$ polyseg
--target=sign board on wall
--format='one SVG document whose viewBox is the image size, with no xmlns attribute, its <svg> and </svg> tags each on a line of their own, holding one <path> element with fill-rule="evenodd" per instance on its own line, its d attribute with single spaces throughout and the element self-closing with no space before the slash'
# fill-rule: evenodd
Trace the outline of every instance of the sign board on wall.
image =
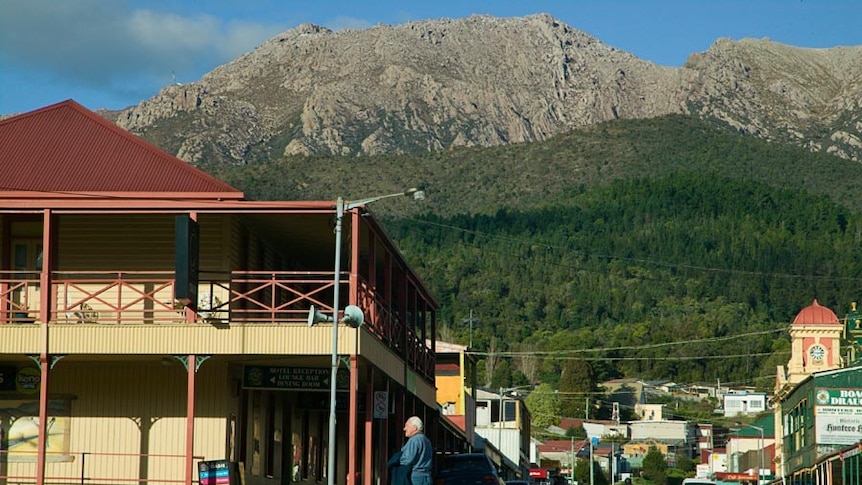
<svg viewBox="0 0 862 485">
<path fill-rule="evenodd" d="M 332 369 L 328 367 L 286 367 L 264 366 L 245 366 L 244 370 L 243 387 L 255 389 L 290 390 L 313 391 L 331 391 L 330 381 Z M 349 372 L 342 371 L 338 373 L 337 390 L 348 391 Z"/>
<path fill-rule="evenodd" d="M 384 419 L 388 417 L 389 404 L 388 392 L 384 391 L 374 391 L 373 412 L 373 417 L 376 419 Z"/>
<path fill-rule="evenodd" d="M 818 444 L 849 445 L 857 443 L 862 433 L 862 390 L 856 389 L 818 389 L 815 394 L 815 439 Z"/>
<path fill-rule="evenodd" d="M 39 393 L 41 384 L 41 374 L 40 369 L 33 367 L 26 367 L 18 370 L 15 379 L 16 392 L 23 394 L 35 394 Z"/>
<path fill-rule="evenodd" d="M 210 461 L 202 461 L 198 463 L 199 481 L 200 485 L 235 485 L 240 482 L 238 464 L 234 462 L 230 462 L 226 460 L 212 460 Z"/>
<path fill-rule="evenodd" d="M 14 391 L 16 387 L 16 379 L 17 369 L 12 366 L 0 366 L 0 390 L 5 391 Z"/>
</svg>

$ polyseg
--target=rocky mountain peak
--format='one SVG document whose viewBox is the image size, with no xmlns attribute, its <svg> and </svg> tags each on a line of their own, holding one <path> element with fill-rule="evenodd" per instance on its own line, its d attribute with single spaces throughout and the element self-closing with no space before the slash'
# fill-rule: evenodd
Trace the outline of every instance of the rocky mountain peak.
<svg viewBox="0 0 862 485">
<path fill-rule="evenodd" d="M 601 42 L 545 13 L 519 18 L 500 18 L 477 14 L 463 19 L 428 20 L 339 32 L 305 23 L 272 38 L 256 49 L 205 75 L 199 82 L 166 87 L 153 98 L 120 113 L 117 123 L 171 150 L 190 162 L 250 163 L 260 159 L 297 154 L 365 155 L 435 151 L 461 146 L 490 146 L 543 140 L 580 126 L 621 118 L 647 118 L 672 113 L 689 113 L 718 120 L 749 135 L 825 150 L 855 161 L 862 157 L 860 103 L 862 88 L 862 48 L 802 49 L 762 39 L 718 39 L 708 51 L 691 55 L 683 68 L 659 66 Z"/>
</svg>

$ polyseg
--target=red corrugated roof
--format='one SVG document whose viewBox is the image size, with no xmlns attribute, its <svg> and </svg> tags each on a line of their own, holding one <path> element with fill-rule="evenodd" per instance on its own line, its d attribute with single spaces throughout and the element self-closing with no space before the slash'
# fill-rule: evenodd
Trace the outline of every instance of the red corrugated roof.
<svg viewBox="0 0 862 485">
<path fill-rule="evenodd" d="M 75 194 L 124 193 L 124 197 L 163 197 L 200 198 L 243 199 L 242 192 L 146 142 L 72 100 L 62 102 L 0 121 L 0 192 L 14 192 L 16 197 L 26 197 L 27 192 L 41 198 L 52 196 L 67 197 Z"/>
<path fill-rule="evenodd" d="M 798 313 L 793 322 L 794 325 L 842 325 L 835 313 L 830 309 L 819 304 L 819 302 L 815 299 L 811 305 L 803 309 Z"/>
<path fill-rule="evenodd" d="M 537 445 L 537 450 L 544 453 L 559 452 L 567 452 L 573 450 L 578 451 L 588 445 L 586 440 L 573 440 L 568 439 L 566 440 L 548 440 L 543 443 Z"/>
<path fill-rule="evenodd" d="M 563 429 L 575 428 L 583 426 L 583 419 L 575 418 L 561 418 L 561 421 L 559 427 Z"/>
</svg>

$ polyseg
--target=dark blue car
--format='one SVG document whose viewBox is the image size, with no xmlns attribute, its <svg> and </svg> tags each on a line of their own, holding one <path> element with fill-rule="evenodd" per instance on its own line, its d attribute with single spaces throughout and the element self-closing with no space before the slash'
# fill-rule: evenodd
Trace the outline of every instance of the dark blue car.
<svg viewBox="0 0 862 485">
<path fill-rule="evenodd" d="M 462 454 L 446 455 L 443 459 L 435 481 L 435 485 L 506 485 L 500 477 L 493 463 L 484 453 L 466 453 Z"/>
</svg>

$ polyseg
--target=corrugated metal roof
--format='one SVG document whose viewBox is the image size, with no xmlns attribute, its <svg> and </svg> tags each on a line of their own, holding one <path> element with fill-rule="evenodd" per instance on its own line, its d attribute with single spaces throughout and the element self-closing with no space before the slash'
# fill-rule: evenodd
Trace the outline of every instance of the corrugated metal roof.
<svg viewBox="0 0 862 485">
<path fill-rule="evenodd" d="M 537 445 L 537 450 L 541 452 L 569 452 L 573 449 L 577 451 L 587 446 L 587 440 L 573 440 L 567 439 L 565 440 L 548 440 L 543 443 Z"/>
<path fill-rule="evenodd" d="M 811 305 L 801 310 L 797 315 L 792 323 L 795 325 L 842 325 L 834 312 L 830 309 L 819 304 L 819 302 L 815 299 Z"/>
<path fill-rule="evenodd" d="M 72 100 L 62 102 L 0 121 L 0 192 L 17 192 L 16 198 L 31 191 L 34 197 L 49 197 L 53 194 L 62 197 L 84 193 L 124 193 L 125 197 L 165 197 L 165 193 L 184 198 L 243 199 L 242 192 L 175 157 L 121 128 Z"/>
</svg>

